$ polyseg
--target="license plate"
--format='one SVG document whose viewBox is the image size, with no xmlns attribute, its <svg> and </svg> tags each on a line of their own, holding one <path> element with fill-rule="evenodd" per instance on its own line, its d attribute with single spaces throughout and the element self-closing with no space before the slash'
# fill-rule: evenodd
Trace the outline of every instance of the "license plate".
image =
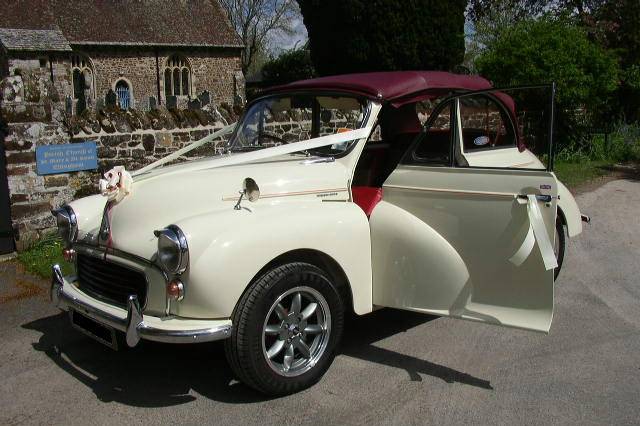
<svg viewBox="0 0 640 426">
<path fill-rule="evenodd" d="M 115 329 L 100 323 L 87 316 L 80 313 L 74 310 L 70 310 L 71 324 L 72 322 L 72 326 L 86 335 L 111 348 L 117 350 L 118 348 Z"/>
</svg>

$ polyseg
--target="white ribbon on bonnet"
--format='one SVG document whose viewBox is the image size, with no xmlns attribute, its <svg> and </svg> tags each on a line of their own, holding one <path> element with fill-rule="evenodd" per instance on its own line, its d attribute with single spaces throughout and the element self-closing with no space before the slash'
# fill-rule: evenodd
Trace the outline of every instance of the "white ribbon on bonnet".
<svg viewBox="0 0 640 426">
<path fill-rule="evenodd" d="M 295 142 L 249 152 L 235 154 L 227 156 L 219 156 L 213 159 L 209 168 L 215 168 L 251 162 L 269 158 L 346 142 L 368 137 L 373 127 L 363 128 L 310 139 L 302 142 Z M 185 147 L 130 174 L 121 166 L 116 167 L 105 174 L 105 179 L 100 180 L 100 187 L 102 194 L 108 197 L 116 203 L 120 201 L 131 192 L 132 177 L 138 176 L 177 159 L 185 154 L 234 130 L 236 122 Z"/>
</svg>

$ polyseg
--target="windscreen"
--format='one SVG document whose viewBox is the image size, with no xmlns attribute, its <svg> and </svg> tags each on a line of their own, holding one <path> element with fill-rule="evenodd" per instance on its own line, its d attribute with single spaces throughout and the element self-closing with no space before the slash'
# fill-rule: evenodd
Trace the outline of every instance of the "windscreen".
<svg viewBox="0 0 640 426">
<path fill-rule="evenodd" d="M 246 151 L 299 142 L 322 136 L 326 136 L 357 129 L 364 126 L 366 113 L 368 106 L 366 99 L 347 96 L 309 95 L 281 95 L 262 99 L 251 105 L 229 143 L 228 147 L 230 151 Z M 316 155 L 338 155 L 347 151 L 354 141 L 314 149 L 312 153 Z"/>
</svg>

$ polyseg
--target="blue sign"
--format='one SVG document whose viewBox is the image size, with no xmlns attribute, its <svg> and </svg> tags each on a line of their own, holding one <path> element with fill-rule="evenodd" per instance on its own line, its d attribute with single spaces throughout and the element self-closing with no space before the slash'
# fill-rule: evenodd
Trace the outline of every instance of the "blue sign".
<svg viewBox="0 0 640 426">
<path fill-rule="evenodd" d="M 85 142 L 81 143 L 54 145 L 45 145 L 36 147 L 36 152 L 37 174 L 42 175 L 64 173 L 76 171 L 98 169 L 96 142 Z"/>
</svg>

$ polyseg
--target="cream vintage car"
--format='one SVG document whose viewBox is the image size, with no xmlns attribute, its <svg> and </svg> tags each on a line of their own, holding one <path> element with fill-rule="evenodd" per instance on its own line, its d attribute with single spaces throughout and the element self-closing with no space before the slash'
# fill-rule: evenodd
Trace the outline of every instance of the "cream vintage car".
<svg viewBox="0 0 640 426">
<path fill-rule="evenodd" d="M 51 297 L 56 306 L 71 312 L 72 325 L 113 348 L 121 337 L 131 347 L 143 339 L 172 343 L 197 343 L 224 339 L 229 364 L 241 382 L 267 394 L 286 394 L 318 382 L 336 354 L 348 310 L 362 316 L 383 306 L 548 333 L 552 321 L 554 277 L 564 252 L 564 237 L 579 235 L 584 219 L 573 197 L 552 173 L 552 150 L 538 158 L 524 145 L 528 136 L 539 146 L 545 135 L 524 132 L 520 112 L 537 115 L 517 104 L 518 96 L 506 90 L 496 91 L 485 78 L 437 72 L 391 72 L 329 77 L 297 82 L 265 91 L 261 97 L 251 102 L 237 125 L 233 125 L 134 173 L 115 168 L 102 187 L 104 194 L 76 200 L 55 211 L 60 234 L 66 239 L 65 257 L 73 266 L 73 274 L 63 277 L 59 265 L 53 266 Z M 224 154 L 166 166 L 186 152 L 231 132 Z M 537 116 L 554 123 L 548 111 Z"/>
</svg>

